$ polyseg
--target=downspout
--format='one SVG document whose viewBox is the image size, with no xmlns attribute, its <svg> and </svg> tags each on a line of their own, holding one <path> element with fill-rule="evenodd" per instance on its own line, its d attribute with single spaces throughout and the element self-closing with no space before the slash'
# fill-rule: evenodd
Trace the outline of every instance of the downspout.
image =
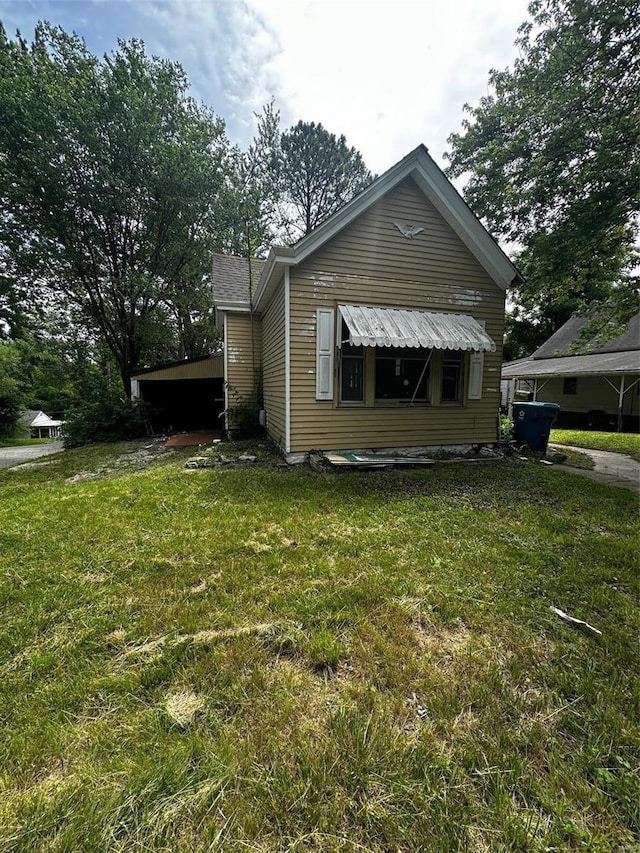
<svg viewBox="0 0 640 853">
<path fill-rule="evenodd" d="M 228 340 L 227 317 L 227 311 L 223 311 L 223 368 L 224 380 L 223 384 L 224 404 L 224 427 L 226 434 L 228 431 L 228 408 L 229 404 L 228 381 Z"/>
<path fill-rule="evenodd" d="M 290 359 L 290 267 L 287 265 L 284 270 L 284 292 L 285 336 L 285 449 L 285 453 L 290 453 L 291 442 L 290 437 L 290 423 L 291 405 L 290 390 L 291 386 L 290 377 L 291 364 Z"/>
<path fill-rule="evenodd" d="M 247 252 L 249 283 L 249 306 L 250 318 L 251 350 L 252 379 L 253 387 L 253 402 L 258 403 L 255 351 L 255 329 L 254 324 L 255 320 L 254 315 L 252 277 L 251 246 L 250 240 L 249 225 L 246 220 L 247 242 Z"/>
</svg>

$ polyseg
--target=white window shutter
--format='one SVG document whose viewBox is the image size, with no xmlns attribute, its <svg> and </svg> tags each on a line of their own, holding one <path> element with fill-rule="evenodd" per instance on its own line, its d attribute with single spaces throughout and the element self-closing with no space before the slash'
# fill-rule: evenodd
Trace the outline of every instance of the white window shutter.
<svg viewBox="0 0 640 853">
<path fill-rule="evenodd" d="M 469 385 L 467 398 L 470 400 L 480 400 L 482 397 L 482 388 L 484 365 L 484 352 L 478 352 L 472 351 L 470 356 L 469 375 Z M 479 324 L 486 330 L 486 321 L 480 319 Z"/>
<path fill-rule="evenodd" d="M 333 400 L 333 370 L 334 348 L 334 309 L 317 309 L 316 336 L 316 400 Z"/>
<path fill-rule="evenodd" d="M 473 352 L 470 355 L 469 380 L 468 400 L 480 400 L 482 396 L 482 387 L 484 360 L 484 352 Z"/>
</svg>

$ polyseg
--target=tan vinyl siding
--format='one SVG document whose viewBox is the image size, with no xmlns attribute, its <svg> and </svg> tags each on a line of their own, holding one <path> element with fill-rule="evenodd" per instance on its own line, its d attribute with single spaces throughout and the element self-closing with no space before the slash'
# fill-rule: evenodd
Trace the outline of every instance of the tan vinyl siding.
<svg viewBox="0 0 640 853">
<path fill-rule="evenodd" d="M 464 444 L 496 441 L 504 312 L 504 294 L 412 181 L 408 179 L 297 268 L 291 269 L 291 451 L 356 447 L 390 447 Z M 337 378 L 333 401 L 315 401 L 315 321 L 317 307 L 334 307 L 340 303 L 468 314 L 486 322 L 486 330 L 497 346 L 496 353 L 485 353 L 481 401 L 466 401 L 468 358 L 464 361 L 463 405 L 421 407 L 339 406 Z M 414 239 L 404 238 L 393 223 L 397 222 L 426 229 Z M 372 404 L 373 356 L 368 355 L 367 402 Z M 438 377 L 439 353 L 435 353 L 431 376 Z M 337 376 L 339 358 L 334 368 Z"/>
<path fill-rule="evenodd" d="M 219 354 L 209 358 L 165 367 L 134 375 L 132 378 L 141 381 L 157 381 L 190 379 L 223 378 L 223 355 Z"/>
<path fill-rule="evenodd" d="M 243 313 L 228 312 L 226 316 L 226 336 L 225 345 L 226 351 L 227 373 L 226 381 L 230 387 L 229 396 L 229 404 L 234 405 L 236 394 L 242 401 L 254 399 L 256 387 L 256 376 L 259 375 L 262 355 L 262 331 L 260 318 L 247 312 Z"/>
<path fill-rule="evenodd" d="M 544 385 L 545 379 L 538 379 L 538 387 L 537 400 L 544 402 L 554 402 L 559 404 L 562 412 L 587 413 L 591 411 L 603 411 L 610 415 L 618 415 L 618 392 L 613 389 L 603 377 L 587 376 L 577 376 L 576 394 L 563 394 L 564 382 L 563 378 L 553 378 Z M 623 415 L 639 415 L 639 406 L 638 383 L 624 394 Z M 618 388 L 620 387 L 620 376 L 609 376 L 610 381 Z M 630 386 L 636 379 L 637 375 L 625 377 L 625 387 Z M 529 380 L 530 386 L 533 390 L 533 380 Z"/>
<path fill-rule="evenodd" d="M 262 317 L 263 339 L 263 388 L 268 434 L 280 447 L 284 447 L 285 441 L 285 321 L 284 290 L 281 285 Z"/>
</svg>

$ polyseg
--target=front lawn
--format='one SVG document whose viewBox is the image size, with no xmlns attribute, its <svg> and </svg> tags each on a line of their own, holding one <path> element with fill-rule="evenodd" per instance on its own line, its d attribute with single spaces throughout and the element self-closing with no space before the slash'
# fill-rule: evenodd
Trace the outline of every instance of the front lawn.
<svg viewBox="0 0 640 853">
<path fill-rule="evenodd" d="M 541 465 L 517 460 L 399 471 L 317 473 L 283 467 L 262 447 L 257 463 L 185 472 L 186 450 L 159 457 L 129 445 L 74 450 L 25 471 L 0 471 L 0 851 L 330 851 L 607 851 L 631 848 L 640 831 L 638 684 L 638 496 Z M 594 625 L 601 635 L 569 625 L 550 611 L 552 605 Z"/>
<path fill-rule="evenodd" d="M 550 443 L 616 452 L 628 455 L 640 462 L 640 435 L 632 433 L 617 433 L 575 430 L 553 429 L 550 438 Z"/>
</svg>

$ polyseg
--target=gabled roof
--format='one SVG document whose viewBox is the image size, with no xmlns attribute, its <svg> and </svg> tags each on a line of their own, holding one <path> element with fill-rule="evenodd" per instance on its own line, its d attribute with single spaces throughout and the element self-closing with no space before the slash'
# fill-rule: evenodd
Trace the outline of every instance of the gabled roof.
<svg viewBox="0 0 640 853">
<path fill-rule="evenodd" d="M 250 292 L 249 283 L 251 274 L 254 298 L 259 279 L 265 264 L 264 260 L 253 258 L 249 267 L 249 260 L 245 257 L 229 255 L 215 254 L 212 263 L 212 280 L 214 304 L 220 308 L 248 308 L 250 301 Z"/>
<path fill-rule="evenodd" d="M 570 355 L 574 356 L 601 353 L 607 353 L 640 350 L 640 313 L 632 318 L 623 334 L 604 344 L 599 345 L 592 343 L 580 348 L 580 353 L 573 352 L 572 347 L 577 342 L 580 332 L 589 321 L 588 317 L 574 315 L 544 343 L 532 354 L 531 359 L 544 359 Z"/>
<path fill-rule="evenodd" d="M 588 318 L 576 315 L 572 317 L 528 358 L 515 361 L 502 365 L 502 379 L 521 378 L 536 378 L 556 376 L 631 374 L 640 373 L 640 313 L 631 319 L 624 333 L 616 338 L 602 345 L 587 345 L 584 352 L 576 353 L 572 352 L 572 345 L 577 342 L 580 332 L 588 322 Z"/>
<path fill-rule="evenodd" d="M 56 427 L 61 426 L 64 422 L 60 420 L 55 420 L 53 419 L 41 410 L 28 410 L 21 415 L 20 420 L 22 422 L 27 426 L 36 428 L 41 427 Z"/>
<path fill-rule="evenodd" d="M 504 290 L 515 280 L 522 281 L 521 274 L 477 218 L 429 154 L 425 146 L 420 145 L 398 163 L 378 178 L 358 195 L 297 243 L 293 248 L 273 247 L 269 254 L 257 288 L 256 306 L 259 310 L 269 299 L 285 268 L 299 264 L 351 223 L 407 177 L 411 177 L 490 276 Z"/>
</svg>

